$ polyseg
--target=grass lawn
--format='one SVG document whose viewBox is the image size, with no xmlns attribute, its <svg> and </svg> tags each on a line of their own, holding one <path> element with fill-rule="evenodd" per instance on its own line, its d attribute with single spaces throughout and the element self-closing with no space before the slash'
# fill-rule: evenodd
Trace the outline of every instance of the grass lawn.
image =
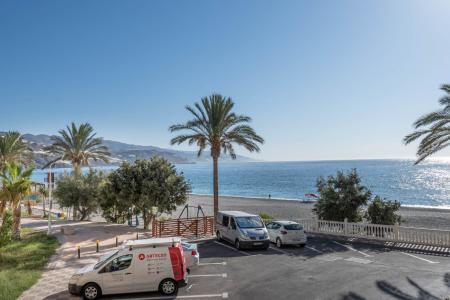
<svg viewBox="0 0 450 300">
<path fill-rule="evenodd" d="M 22 229 L 22 241 L 13 241 L 6 245 L 0 247 L 0 299 L 4 300 L 15 299 L 19 297 L 21 293 L 29 288 L 38 280 L 41 275 L 43 268 L 49 260 L 50 256 L 54 254 L 59 244 L 56 238 L 52 236 L 48 237 L 45 232 L 33 231 L 29 229 Z"/>
</svg>

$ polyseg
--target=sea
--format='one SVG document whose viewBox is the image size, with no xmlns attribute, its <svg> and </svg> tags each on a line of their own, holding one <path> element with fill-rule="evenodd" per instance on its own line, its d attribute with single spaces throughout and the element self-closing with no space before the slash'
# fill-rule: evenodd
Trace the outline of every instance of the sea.
<svg viewBox="0 0 450 300">
<path fill-rule="evenodd" d="M 219 168 L 220 195 L 269 199 L 284 199 L 296 201 L 314 200 L 309 194 L 317 194 L 316 183 L 318 178 L 333 175 L 338 171 L 347 172 L 355 168 L 361 178 L 362 184 L 369 188 L 373 194 L 392 200 L 398 200 L 405 206 L 444 208 L 450 208 L 450 159 L 435 159 L 414 165 L 414 160 L 404 159 L 383 159 L 381 160 L 354 160 L 275 162 L 245 162 L 220 163 Z M 196 164 L 175 164 L 176 168 L 188 179 L 192 187 L 192 193 L 208 195 L 212 194 L 212 164 L 206 163 Z M 33 181 L 44 182 L 46 170 L 34 170 Z M 67 172 L 71 169 L 53 169 L 57 173 Z M 118 167 L 100 167 L 106 171 L 111 171 Z"/>
</svg>

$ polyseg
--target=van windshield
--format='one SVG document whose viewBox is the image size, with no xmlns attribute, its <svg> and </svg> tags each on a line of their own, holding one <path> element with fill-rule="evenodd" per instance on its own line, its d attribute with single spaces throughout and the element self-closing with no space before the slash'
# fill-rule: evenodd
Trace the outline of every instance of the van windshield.
<svg viewBox="0 0 450 300">
<path fill-rule="evenodd" d="M 119 251 L 117 249 L 116 251 L 112 251 L 107 253 L 99 258 L 98 262 L 95 264 L 94 269 L 98 269 L 100 267 L 108 260 L 116 255 Z"/>
<path fill-rule="evenodd" d="M 251 217 L 236 217 L 236 222 L 239 228 L 263 228 L 264 226 L 263 222 L 262 221 L 259 217 L 255 216 Z"/>
</svg>

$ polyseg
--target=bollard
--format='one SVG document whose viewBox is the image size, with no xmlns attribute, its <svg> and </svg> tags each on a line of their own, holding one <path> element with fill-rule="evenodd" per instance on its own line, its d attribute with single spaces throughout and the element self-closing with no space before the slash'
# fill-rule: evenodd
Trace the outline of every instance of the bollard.
<svg viewBox="0 0 450 300">
<path fill-rule="evenodd" d="M 99 252 L 99 240 L 96 240 L 96 252 Z"/>
<path fill-rule="evenodd" d="M 80 259 L 81 252 L 80 245 L 77 245 L 77 247 L 78 259 Z"/>
<path fill-rule="evenodd" d="M 136 233 L 136 238 L 138 241 L 138 233 Z"/>
<path fill-rule="evenodd" d="M 116 248 L 118 245 L 118 236 L 116 236 Z"/>
</svg>

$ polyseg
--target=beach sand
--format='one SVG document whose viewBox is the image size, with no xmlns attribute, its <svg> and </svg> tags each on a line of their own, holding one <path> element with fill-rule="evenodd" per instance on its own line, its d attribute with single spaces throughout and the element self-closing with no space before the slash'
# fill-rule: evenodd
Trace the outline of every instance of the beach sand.
<svg viewBox="0 0 450 300">
<path fill-rule="evenodd" d="M 239 197 L 220 196 L 219 205 L 219 210 L 238 210 L 256 214 L 262 212 L 266 213 L 277 219 L 292 219 L 311 218 L 315 216 L 312 211 L 314 203 L 304 203 L 297 201 Z M 419 208 L 413 207 L 401 207 L 400 211 L 403 221 L 401 225 L 403 226 L 444 229 L 450 230 L 450 209 Z M 211 195 L 192 195 L 189 196 L 188 205 L 197 207 L 199 204 L 207 215 L 212 215 L 213 211 L 213 200 Z M 177 218 L 182 211 L 182 207 L 179 207 L 176 212 L 172 213 L 172 217 Z M 191 207 L 189 210 L 190 217 L 194 217 L 198 211 Z M 187 212 L 184 212 L 184 218 Z"/>
</svg>

